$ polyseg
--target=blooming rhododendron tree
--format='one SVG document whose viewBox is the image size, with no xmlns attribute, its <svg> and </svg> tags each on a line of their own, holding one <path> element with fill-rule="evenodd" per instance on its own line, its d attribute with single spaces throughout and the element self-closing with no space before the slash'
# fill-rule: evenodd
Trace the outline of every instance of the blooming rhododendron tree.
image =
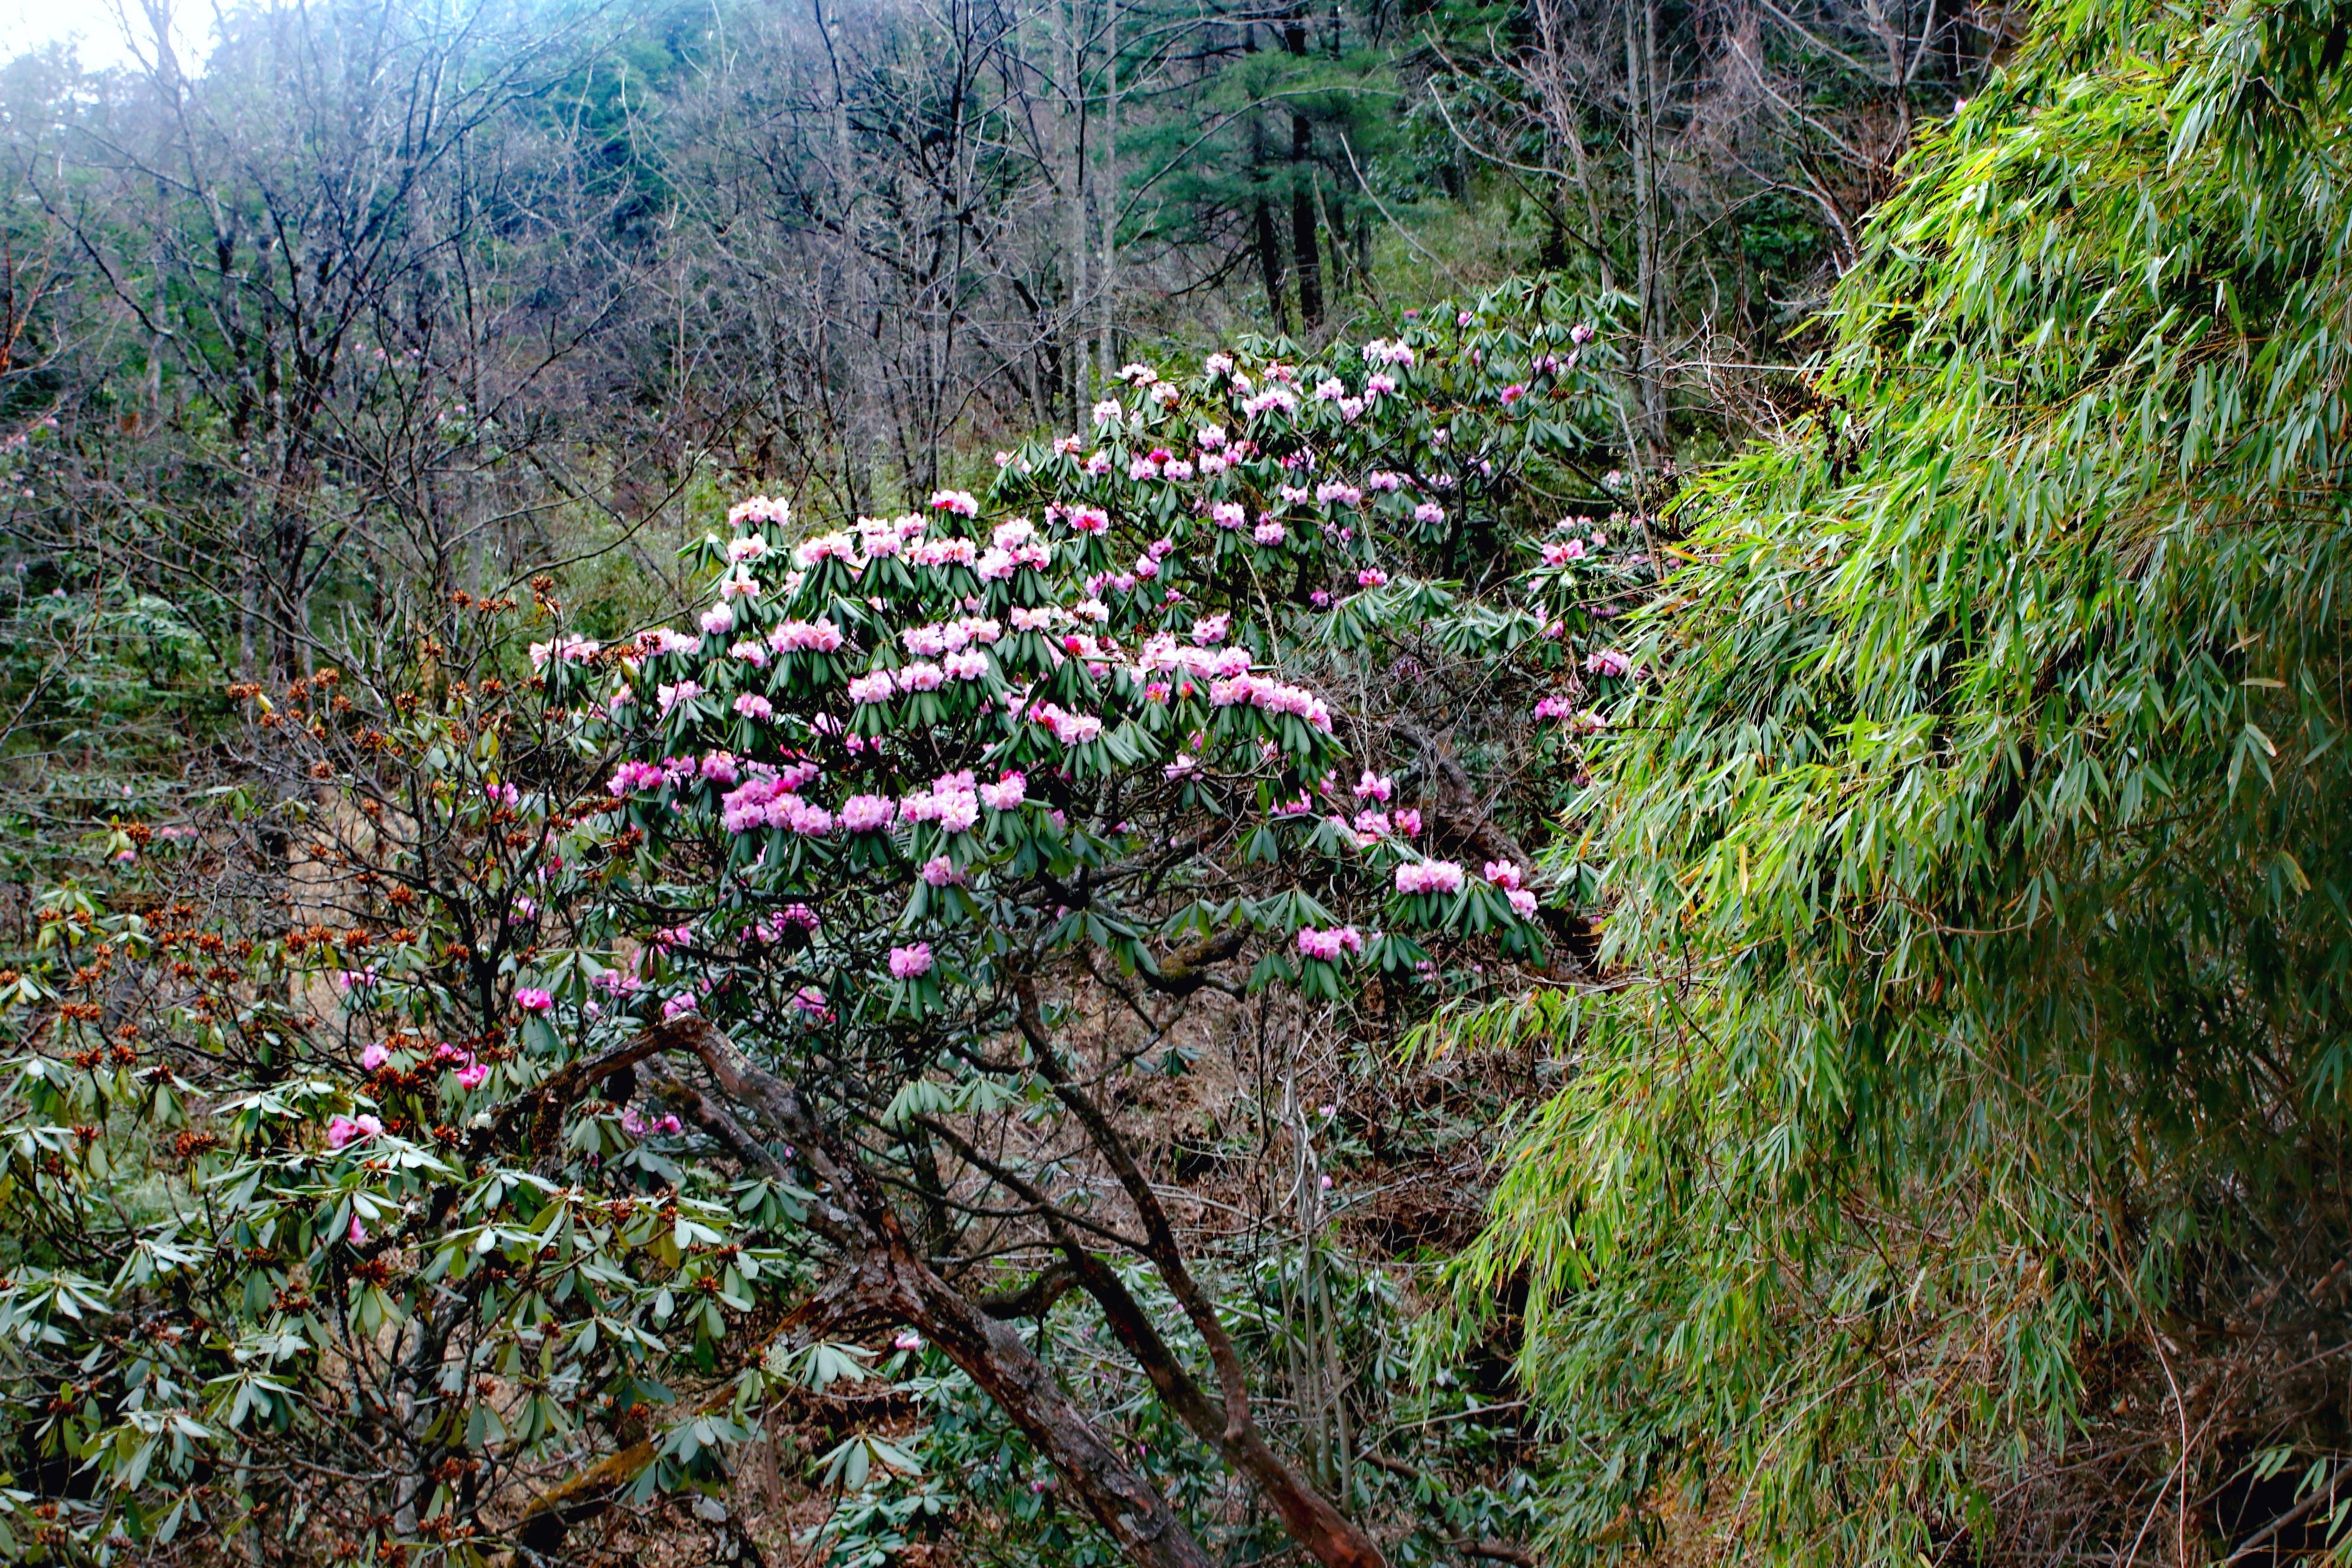
<svg viewBox="0 0 2352 1568">
<path fill-rule="evenodd" d="M 1526 729 L 1538 702 L 1595 708 L 1639 676 L 1600 632 L 1640 574 L 1604 516 L 1570 524 L 1582 555 L 1540 549 L 1612 405 L 1599 351 L 1538 310 L 1531 327 L 1413 327 L 1320 366 L 1238 349 L 1180 383 L 1139 365 L 1084 433 L 1010 451 L 985 494 L 942 489 L 919 512 L 811 526 L 757 496 L 690 551 L 705 593 L 671 626 L 593 641 L 538 586 L 526 682 L 495 672 L 509 605 L 465 604 L 464 636 L 395 625 L 373 671 L 247 697 L 287 783 L 252 852 L 283 860 L 299 838 L 320 890 L 232 966 L 196 961 L 210 934 L 192 912 L 154 930 L 59 929 L 147 963 L 148 1079 L 27 1055 L 16 1102 L 26 1127 L 64 1126 L 163 1094 L 208 1128 L 168 1182 L 174 1217 L 148 1232 L 99 1226 L 70 1286 L 25 1273 L 0 1289 L 0 1312 L 45 1352 L 28 1388 L 84 1376 L 107 1389 L 71 1426 L 71 1452 L 111 1455 L 93 1502 L 56 1529 L 87 1541 L 169 1529 L 154 1485 L 269 1468 L 305 1444 L 336 1443 L 353 1491 L 316 1500 L 362 1556 L 399 1543 L 505 1541 L 545 1553 L 611 1499 L 711 1484 L 771 1390 L 827 1376 L 832 1337 L 877 1331 L 970 1379 L 1056 1475 L 1064 1496 L 1136 1563 L 1192 1566 L 1213 1560 L 1155 1479 L 1011 1325 L 1077 1290 L 1180 1427 L 1318 1562 L 1363 1568 L 1384 1560 L 1370 1531 L 1259 1419 L 1250 1366 L 1125 1099 L 1140 1071 L 1173 1069 L 1180 1029 L 1275 995 L 1394 1028 L 1505 964 L 1557 965 L 1575 926 L 1521 837 L 1561 796 L 1481 795 L 1459 752 Z M 129 1312 L 201 1273 L 215 1335 L 150 1364 L 92 1347 L 59 1289 Z M 206 1516 L 271 1509 L 266 1479 L 205 1491 Z M 36 987 L 39 1027 L 79 1039 L 89 1022 Z M 1518 750 L 1566 779 L 1572 725 Z M 218 1247 L 275 1260 L 239 1276 Z M 355 1376 L 364 1417 L 331 1414 Z"/>
<path fill-rule="evenodd" d="M 1002 1229 L 982 1216 L 1024 1208 L 1183 1421 L 1256 1486 L 1304 1548 L 1331 1564 L 1378 1562 L 1369 1539 L 1264 1440 L 1215 1304 L 1200 1288 L 1108 1099 L 1122 1063 L 1090 1058 L 1066 1037 L 1080 988 L 1104 976 L 1176 1003 L 1217 982 L 1217 965 L 1255 955 L 1250 984 L 1289 983 L 1337 1001 L 1360 969 L 1417 984 L 1435 967 L 1415 932 L 1482 938 L 1531 959 L 1546 946 L 1515 852 L 1475 871 L 1416 842 L 1417 813 L 1384 810 L 1394 785 L 1342 742 L 1346 717 L 1280 663 L 1307 619 L 1390 585 L 1382 559 L 1405 568 L 1452 548 L 1449 518 L 1495 527 L 1488 500 L 1542 443 L 1517 424 L 1528 388 L 1448 418 L 1446 404 L 1483 398 L 1484 381 L 1389 341 L 1305 393 L 1285 363 L 1229 354 L 1184 385 L 1137 366 L 1129 395 L 1097 406 L 1094 435 L 1008 456 L 991 501 L 943 489 L 924 511 L 801 536 L 771 511 L 697 546 L 710 588 L 700 633 L 648 632 L 607 667 L 554 666 L 551 689 L 625 751 L 607 787 L 640 850 L 626 920 L 638 945 L 632 995 L 569 994 L 580 1010 L 719 1031 L 793 1086 L 799 1110 L 769 1118 L 766 1135 L 830 1162 L 823 1180 L 859 1198 L 866 1248 L 898 1259 L 868 1306 L 908 1316 L 992 1389 L 1115 1536 L 1134 1527 L 1127 1480 L 1006 1392 L 1020 1356 L 964 1336 L 892 1237 L 905 1223 L 887 1190 L 928 1191 L 927 1255 Z M 1166 1279 L 1217 1372 L 1205 1384 L 1171 1352 L 1108 1258 L 1125 1248 Z M 1052 1165 L 1095 1163 L 1117 1187 L 1126 1237 L 1106 1245 L 1087 1192 L 1055 1188 Z M 1009 1149 L 1007 1131 L 1044 1101 L 1058 1151 Z M 1575 348 L 1528 372 L 1548 397 L 1574 398 Z M 1366 624 L 1403 600 L 1335 610 Z M 1423 374 L 1439 397 L 1411 397 L 1400 379 Z M 1170 1552 L 1157 1524 L 1131 1551 Z"/>
</svg>

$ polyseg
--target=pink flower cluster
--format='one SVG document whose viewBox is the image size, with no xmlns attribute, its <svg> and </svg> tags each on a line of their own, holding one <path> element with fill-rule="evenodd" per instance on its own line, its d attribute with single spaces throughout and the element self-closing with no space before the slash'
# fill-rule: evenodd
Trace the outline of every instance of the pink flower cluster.
<svg viewBox="0 0 2352 1568">
<path fill-rule="evenodd" d="M 1072 712 L 1048 701 L 1030 709 L 1031 717 L 1045 726 L 1064 746 L 1076 746 L 1090 742 L 1099 738 L 1103 731 L 1104 721 L 1099 716 Z"/>
<path fill-rule="evenodd" d="M 701 639 L 669 627 L 663 627 L 642 633 L 635 643 L 638 657 L 652 657 L 696 652 L 699 647 Z"/>
<path fill-rule="evenodd" d="M 1465 871 L 1458 863 L 1445 860 L 1423 860 L 1400 865 L 1395 871 L 1394 883 L 1397 891 L 1403 895 L 1448 894 L 1460 891 L 1465 884 Z"/>
<path fill-rule="evenodd" d="M 600 643 L 574 635 L 562 637 L 551 643 L 533 643 L 529 646 L 529 654 L 534 671 L 542 670 L 550 658 L 564 662 L 584 662 L 593 658 L 601 650 Z"/>
<path fill-rule="evenodd" d="M 979 821 L 980 797 L 974 786 L 974 775 L 968 770 L 959 770 L 937 778 L 929 791 L 908 794 L 898 803 L 898 815 L 908 822 L 937 822 L 946 832 L 960 833 L 971 830 Z"/>
<path fill-rule="evenodd" d="M 606 786 L 608 793 L 616 799 L 624 799 L 638 790 L 659 788 L 667 778 L 663 769 L 655 764 L 634 760 L 625 760 L 617 765 Z"/>
<path fill-rule="evenodd" d="M 796 565 L 805 571 L 830 558 L 856 564 L 858 555 L 858 543 L 847 531 L 836 531 L 803 542 L 795 548 L 793 559 Z"/>
<path fill-rule="evenodd" d="M 773 523 L 782 524 L 789 521 L 791 513 L 788 500 L 761 495 L 751 497 L 734 504 L 727 517 L 730 525 Z"/>
<path fill-rule="evenodd" d="M 331 1148 L 340 1150 L 357 1141 L 380 1134 L 383 1131 L 381 1120 L 373 1114 L 362 1112 L 355 1117 L 338 1115 L 330 1120 L 326 1132 L 326 1142 Z"/>
<path fill-rule="evenodd" d="M 1354 925 L 1330 929 L 1301 928 L 1297 935 L 1297 949 L 1303 956 L 1328 962 L 1337 962 L 1342 954 L 1360 955 L 1364 946 L 1362 935 Z"/>
<path fill-rule="evenodd" d="M 749 833 L 762 826 L 780 827 L 802 836 L 821 837 L 830 832 L 835 823 L 831 813 L 801 798 L 793 789 L 808 780 L 803 776 L 795 783 L 780 774 L 757 775 L 721 797 L 722 826 L 731 834 Z M 796 776 L 804 770 L 794 769 Z"/>
<path fill-rule="evenodd" d="M 1333 726 L 1327 704 L 1304 689 L 1253 674 L 1242 674 L 1212 682 L 1210 692 L 1211 704 L 1221 707 L 1246 704 L 1265 711 L 1294 715 L 1306 721 L 1314 730 L 1328 733 Z"/>
<path fill-rule="evenodd" d="M 912 559 L 916 564 L 928 567 L 973 566 L 978 561 L 978 546 L 968 538 L 926 539 L 913 551 Z"/>
<path fill-rule="evenodd" d="M 918 942 L 906 946 L 895 946 L 890 950 L 888 961 L 890 971 L 894 977 L 903 980 L 918 977 L 929 973 L 933 965 L 932 950 L 928 942 Z"/>
<path fill-rule="evenodd" d="M 1507 900 L 1516 913 L 1522 919 L 1533 919 L 1539 902 L 1533 891 L 1523 889 L 1521 869 L 1516 863 L 1505 861 L 1488 861 L 1483 868 L 1486 879 L 1506 890 Z"/>
<path fill-rule="evenodd" d="M 801 651 L 829 653 L 840 649 L 846 640 L 842 629 L 829 618 L 812 622 L 787 620 L 770 631 L 767 638 L 768 646 L 779 653 Z"/>
</svg>

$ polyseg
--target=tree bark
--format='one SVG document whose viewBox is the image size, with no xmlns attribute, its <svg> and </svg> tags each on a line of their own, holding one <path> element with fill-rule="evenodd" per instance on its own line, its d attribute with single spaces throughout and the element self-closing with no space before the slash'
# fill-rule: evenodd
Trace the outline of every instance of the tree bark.
<svg viewBox="0 0 2352 1568">
<path fill-rule="evenodd" d="M 1635 375 L 1642 449 L 1654 456 L 1664 445 L 1664 435 L 1660 264 L 1661 237 L 1656 187 L 1655 0 L 1628 0 L 1624 12 L 1628 104 L 1634 205 L 1639 342 Z"/>
<path fill-rule="evenodd" d="M 1312 124 L 1302 112 L 1291 110 L 1291 238 L 1303 330 L 1311 331 L 1323 320 L 1323 292 L 1316 208 Z M 1286 50 L 1297 59 L 1306 58 L 1307 43 L 1303 17 L 1295 11 L 1284 32 Z"/>
<path fill-rule="evenodd" d="M 1286 335 L 1290 330 L 1285 284 L 1286 260 L 1271 203 L 1264 190 L 1266 152 L 1264 124 L 1254 115 L 1250 121 L 1251 179 L 1260 188 L 1254 201 L 1254 241 L 1270 314 L 1277 332 Z"/>
</svg>

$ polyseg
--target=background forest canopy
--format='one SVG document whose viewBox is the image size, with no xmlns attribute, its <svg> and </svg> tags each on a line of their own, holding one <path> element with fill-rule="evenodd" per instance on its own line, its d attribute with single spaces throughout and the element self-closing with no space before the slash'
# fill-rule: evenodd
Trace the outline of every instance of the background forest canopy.
<svg viewBox="0 0 2352 1568">
<path fill-rule="evenodd" d="M 2345 727 L 2347 14 L 2331 0 L 2075 0 L 2027 13 L 1952 0 L 810 1 L 806 4 L 247 4 L 196 25 L 156 0 L 128 16 L 137 64 L 96 71 L 49 47 L 0 74 L 0 1560 L 77 1563 L 2242 1563 L 2343 1560 L 2352 1506 L 2352 1224 L 2341 1185 L 2352 770 Z"/>
<path fill-rule="evenodd" d="M 626 574 L 661 574 L 692 505 L 747 487 L 855 516 L 918 498 L 1022 434 L 1075 423 L 1131 358 L 1205 352 L 1237 329 L 1322 341 L 1350 324 L 1539 267 L 1636 299 L 1644 360 L 1628 417 L 1658 453 L 1773 413 L 1803 330 L 1919 118 L 1949 110 L 2004 39 L 2001 17 L 1948 5 L 1162 7 L 1090 5 L 247 7 L 225 13 L 207 55 L 86 78 L 53 52 L 10 64 L 0 405 L 16 434 L 55 417 L 59 450 L 103 449 L 11 519 L 16 534 L 71 545 L 133 512 L 143 521 L 94 573 L 143 584 L 168 577 L 223 668 L 297 670 L 306 626 L 398 581 L 479 589 L 656 530 Z M 134 37 L 174 36 L 159 9 L 132 17 Z"/>
</svg>

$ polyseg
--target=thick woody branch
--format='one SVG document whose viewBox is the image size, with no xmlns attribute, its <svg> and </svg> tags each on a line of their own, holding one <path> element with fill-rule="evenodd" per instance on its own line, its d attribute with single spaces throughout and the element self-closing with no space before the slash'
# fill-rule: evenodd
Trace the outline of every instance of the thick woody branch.
<svg viewBox="0 0 2352 1568">
<path fill-rule="evenodd" d="M 1384 1559 L 1368 1537 L 1273 1450 L 1253 1421 L 1240 1358 L 1209 1298 L 1190 1272 L 1163 1205 L 1114 1124 L 1079 1084 L 1045 1028 L 1033 984 L 1024 978 L 1016 985 L 1019 1026 L 1048 1085 L 1078 1119 L 1137 1209 L 1150 1245 L 1144 1249 L 1207 1346 L 1223 1395 L 1222 1405 L 1197 1384 L 1113 1270 L 1086 1248 L 1043 1194 L 1030 1193 L 1084 1285 L 1171 1410 L 1202 1439 L 1211 1442 L 1271 1503 L 1294 1539 L 1326 1568 L 1384 1568 Z"/>
<path fill-rule="evenodd" d="M 697 1120 L 763 1170 L 774 1162 L 735 1113 L 747 1108 L 798 1147 L 800 1156 L 838 1202 L 822 1200 L 811 1209 L 811 1225 L 847 1253 L 848 1268 L 786 1323 L 804 1323 L 814 1312 L 835 1321 L 863 1317 L 907 1321 L 922 1331 L 992 1398 L 1053 1463 L 1070 1492 L 1139 1568 L 1213 1568 L 1212 1560 L 1155 1489 L 1105 1440 L 1008 1322 L 949 1284 L 915 1253 L 878 1183 L 830 1137 L 796 1089 L 755 1065 L 708 1020 L 688 1016 L 650 1030 L 628 1046 L 561 1073 L 530 1100 L 542 1118 L 620 1067 L 660 1054 L 688 1054 L 700 1062 L 724 1098 L 697 1094 Z M 650 1440 L 601 1460 L 530 1505 L 514 1532 L 524 1550 L 542 1557 L 559 1549 L 569 1529 L 609 1505 L 654 1457 Z M 1024 1301 L 1050 1302 L 1066 1286 L 1041 1278 Z M 710 1397 L 723 1403 L 732 1391 L 721 1389 Z"/>
</svg>

